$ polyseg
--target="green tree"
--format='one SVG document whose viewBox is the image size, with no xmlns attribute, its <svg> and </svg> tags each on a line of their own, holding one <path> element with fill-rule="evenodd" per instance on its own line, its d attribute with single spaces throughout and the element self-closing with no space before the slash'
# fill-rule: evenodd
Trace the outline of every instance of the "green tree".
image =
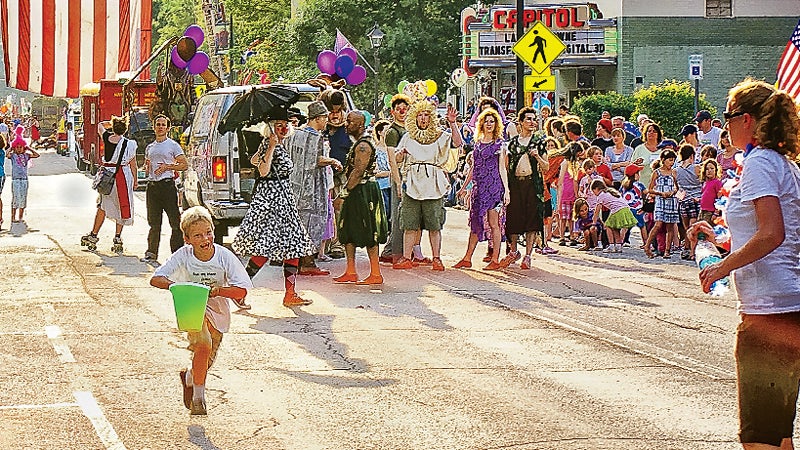
<svg viewBox="0 0 800 450">
<path fill-rule="evenodd" d="M 401 0 L 391 5 L 370 0 L 354 0 L 338 3 L 333 7 L 329 1 L 317 0 L 306 0 L 299 9 L 295 17 L 289 21 L 283 34 L 275 40 L 272 73 L 294 81 L 301 81 L 317 74 L 316 59 L 319 52 L 325 49 L 333 50 L 337 27 L 348 38 L 370 65 L 374 62 L 372 48 L 366 35 L 377 21 L 386 36 L 380 49 L 379 90 L 384 93 L 395 93 L 398 82 L 404 79 L 411 81 L 433 79 L 442 89 L 436 94 L 443 98 L 448 75 L 458 65 L 460 34 L 457 18 L 465 3 L 452 0 L 433 2 L 418 0 Z M 368 69 L 368 78 L 362 85 L 350 87 L 358 107 L 370 108 L 375 95 L 373 74 Z"/>
<path fill-rule="evenodd" d="M 634 93 L 635 107 L 631 118 L 643 113 L 661 126 L 665 136 L 674 137 L 679 137 L 680 131 L 684 125 L 691 122 L 694 116 L 694 91 L 689 81 L 666 80 L 662 83 L 653 85 L 639 90 Z M 705 109 L 710 111 L 712 116 L 716 116 L 716 109 L 706 99 L 704 94 L 699 95 L 699 109 Z"/>
<path fill-rule="evenodd" d="M 580 117 L 583 128 L 587 133 L 595 129 L 596 123 L 600 119 L 602 111 L 609 111 L 612 117 L 617 116 L 630 117 L 635 109 L 634 98 L 630 96 L 623 95 L 616 92 L 611 92 L 602 94 L 594 94 L 583 96 L 575 100 L 572 109 L 572 113 Z"/>
</svg>

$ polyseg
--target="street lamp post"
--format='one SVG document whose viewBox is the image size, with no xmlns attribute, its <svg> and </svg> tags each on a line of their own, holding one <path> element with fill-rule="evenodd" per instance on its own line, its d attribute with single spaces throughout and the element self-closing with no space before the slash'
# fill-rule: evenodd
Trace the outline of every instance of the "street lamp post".
<svg viewBox="0 0 800 450">
<path fill-rule="evenodd" d="M 374 109 L 374 113 L 377 119 L 379 113 L 379 100 L 378 81 L 379 59 L 378 51 L 382 43 L 385 34 L 381 31 L 376 22 L 371 31 L 367 34 L 374 52 L 374 86 L 375 92 Z"/>
</svg>

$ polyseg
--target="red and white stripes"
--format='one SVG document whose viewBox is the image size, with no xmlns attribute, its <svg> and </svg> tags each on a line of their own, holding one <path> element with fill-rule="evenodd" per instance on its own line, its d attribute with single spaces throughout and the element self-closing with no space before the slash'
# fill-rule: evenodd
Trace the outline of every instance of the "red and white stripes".
<svg viewBox="0 0 800 450">
<path fill-rule="evenodd" d="M 105 78 L 115 78 L 118 72 L 134 70 L 150 56 L 151 0 L 0 0 L 0 11 L 7 86 L 49 96 L 77 98 L 82 85 Z"/>
</svg>

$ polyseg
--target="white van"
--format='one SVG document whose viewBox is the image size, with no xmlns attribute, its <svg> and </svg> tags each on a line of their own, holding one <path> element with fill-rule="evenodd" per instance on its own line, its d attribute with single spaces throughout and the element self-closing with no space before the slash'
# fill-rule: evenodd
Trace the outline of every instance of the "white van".
<svg viewBox="0 0 800 450">
<path fill-rule="evenodd" d="M 181 175 L 184 189 L 181 200 L 183 207 L 204 206 L 209 210 L 215 222 L 215 242 L 220 243 L 230 227 L 239 225 L 248 209 L 257 172 L 250 162 L 250 158 L 257 150 L 262 138 L 259 133 L 242 130 L 220 134 L 217 130 L 220 121 L 237 97 L 254 88 L 250 85 L 227 87 L 208 92 L 199 99 L 188 137 L 186 152 L 189 168 Z M 319 89 L 307 84 L 288 84 L 300 90 L 301 98 L 295 105 L 307 116 L 307 105 L 318 97 Z M 350 109 L 355 108 L 348 92 L 344 93 Z"/>
</svg>

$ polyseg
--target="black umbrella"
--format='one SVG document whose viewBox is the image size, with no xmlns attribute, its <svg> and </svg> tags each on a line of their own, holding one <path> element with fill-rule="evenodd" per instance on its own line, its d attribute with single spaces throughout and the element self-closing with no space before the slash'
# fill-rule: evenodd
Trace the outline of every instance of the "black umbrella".
<svg viewBox="0 0 800 450">
<path fill-rule="evenodd" d="M 277 108 L 284 109 L 298 100 L 300 95 L 296 87 L 283 85 L 272 85 L 262 88 L 255 87 L 237 98 L 222 118 L 217 130 L 222 134 L 265 121 L 270 117 L 272 112 Z"/>
</svg>

